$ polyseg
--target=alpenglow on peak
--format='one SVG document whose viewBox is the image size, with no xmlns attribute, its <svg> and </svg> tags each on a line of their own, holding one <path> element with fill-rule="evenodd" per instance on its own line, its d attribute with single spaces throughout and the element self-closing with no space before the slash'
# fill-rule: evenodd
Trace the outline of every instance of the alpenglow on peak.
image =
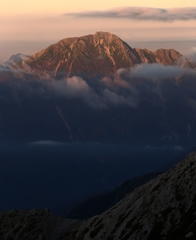
<svg viewBox="0 0 196 240">
<path fill-rule="evenodd" d="M 105 77 L 113 77 L 118 69 L 123 68 L 128 69 L 136 65 L 143 63 L 157 63 L 165 65 L 175 65 L 182 56 L 179 52 L 171 49 L 158 50 L 154 52 L 146 49 L 141 49 L 131 48 L 128 44 L 112 33 L 99 31 L 94 34 L 78 37 L 66 38 L 29 57 L 29 58 L 24 59 L 15 65 L 16 68 L 21 68 L 31 72 L 39 73 L 39 75 L 48 75 L 57 79 L 65 77 L 79 76 L 86 79 Z"/>
</svg>

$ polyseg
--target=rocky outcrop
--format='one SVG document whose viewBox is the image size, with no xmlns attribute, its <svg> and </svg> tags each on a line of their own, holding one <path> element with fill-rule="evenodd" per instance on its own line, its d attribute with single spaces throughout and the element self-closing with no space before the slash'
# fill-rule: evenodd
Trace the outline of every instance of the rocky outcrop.
<svg viewBox="0 0 196 240">
<path fill-rule="evenodd" d="M 195 239 L 196 235 L 196 153 L 191 153 L 188 157 L 179 163 L 171 170 L 159 176 L 155 179 L 137 189 L 132 193 L 127 196 L 115 206 L 99 216 L 96 216 L 88 220 L 81 224 L 76 234 L 70 233 L 70 239 L 105 239 L 110 240 L 114 239 L 129 240 L 155 240 L 153 239 L 167 240 Z"/>
<path fill-rule="evenodd" d="M 175 65 L 177 64 L 179 60 L 182 56 L 180 53 L 173 49 L 159 49 L 155 51 L 154 52 L 147 49 L 139 49 L 137 48 L 135 49 L 138 54 L 140 59 L 142 63 L 159 63 L 165 65 L 165 66 L 170 65 Z"/>
<path fill-rule="evenodd" d="M 5 240 L 44 240 L 49 240 L 62 239 L 59 237 L 63 236 L 66 231 L 72 229 L 72 226 L 77 225 L 78 221 L 74 220 L 67 220 L 51 215 L 47 209 L 41 210 L 36 210 L 34 209 L 30 211 L 16 210 L 5 212 L 0 213 L 0 239 Z"/>
<path fill-rule="evenodd" d="M 159 175 L 160 173 L 154 172 L 156 173 L 151 173 L 147 174 L 137 177 L 131 179 L 125 182 L 116 188 L 106 193 L 96 196 L 90 198 L 85 201 L 78 206 L 72 209 L 69 213 L 65 215 L 67 218 L 74 219 L 84 219 L 89 218 L 102 213 L 108 209 L 112 207 L 118 202 L 123 199 L 126 195 L 130 193 L 136 188 L 142 185 Z M 63 216 L 63 212 L 59 212 L 57 213 L 61 216 Z M 61 210 L 62 211 L 62 207 Z"/>
</svg>

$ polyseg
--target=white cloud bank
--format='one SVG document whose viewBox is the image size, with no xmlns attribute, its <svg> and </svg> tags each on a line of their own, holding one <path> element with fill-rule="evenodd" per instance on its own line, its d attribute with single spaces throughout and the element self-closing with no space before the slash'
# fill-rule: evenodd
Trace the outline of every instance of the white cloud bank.
<svg viewBox="0 0 196 240">
<path fill-rule="evenodd" d="M 130 76 L 133 77 L 152 78 L 150 79 L 159 78 L 176 77 L 181 75 L 185 73 L 186 71 L 187 70 L 179 66 L 166 66 L 159 64 L 155 63 L 151 64 L 145 63 L 143 64 L 138 65 L 135 67 L 131 68 L 130 72 Z"/>
</svg>

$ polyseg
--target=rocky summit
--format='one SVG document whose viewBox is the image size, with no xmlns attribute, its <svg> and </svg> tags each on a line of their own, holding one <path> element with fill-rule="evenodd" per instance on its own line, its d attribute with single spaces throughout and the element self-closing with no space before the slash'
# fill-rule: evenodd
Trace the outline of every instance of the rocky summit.
<svg viewBox="0 0 196 240">
<path fill-rule="evenodd" d="M 80 37 L 68 38 L 62 40 L 31 56 L 24 59 L 15 65 L 15 67 L 24 69 L 31 72 L 38 73 L 42 75 L 48 75 L 57 78 L 65 77 L 80 76 L 86 79 L 103 77 L 104 76 L 108 76 L 112 77 L 116 71 L 121 68 L 129 68 L 135 65 L 143 63 L 160 63 L 164 65 L 175 65 L 182 56 L 180 53 L 172 49 L 159 49 L 155 52 L 145 49 L 132 48 L 125 42 L 115 35 L 107 32 L 97 32 L 94 34 Z"/>
<path fill-rule="evenodd" d="M 31 239 L 49 239 L 84 240 L 94 239 L 113 240 L 186 240 L 187 239 L 192 240 L 196 238 L 196 152 L 188 155 L 184 160 L 177 164 L 174 168 L 150 181 L 146 184 L 136 189 L 113 207 L 102 214 L 86 220 L 82 221 L 69 220 L 55 217 L 49 214 L 46 210 L 38 211 L 34 210 L 29 212 L 21 211 L 4 212 L 0 216 L 1 227 L 0 232 L 2 239 L 18 239 L 22 240 Z"/>
</svg>

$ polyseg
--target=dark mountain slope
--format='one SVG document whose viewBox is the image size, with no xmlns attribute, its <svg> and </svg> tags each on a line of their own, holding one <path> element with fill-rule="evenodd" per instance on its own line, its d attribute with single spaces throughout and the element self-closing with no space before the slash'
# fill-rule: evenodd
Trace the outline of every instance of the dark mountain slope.
<svg viewBox="0 0 196 240">
<path fill-rule="evenodd" d="M 2 239 L 24 240 L 39 239 L 58 240 L 62 239 L 71 240 L 89 240 L 87 239 L 112 240 L 118 239 L 125 240 L 184 240 L 188 239 L 191 240 L 195 239 L 196 233 L 196 152 L 192 153 L 172 169 L 147 183 L 128 195 L 112 208 L 102 214 L 81 222 L 54 217 L 46 211 L 31 211 L 27 212 L 21 211 L 4 212 L 0 214 L 0 231 Z"/>
<path fill-rule="evenodd" d="M 118 187 L 114 189 L 109 192 L 90 198 L 72 210 L 67 214 L 66 215 L 67 218 L 76 219 L 84 219 L 89 218 L 102 213 L 113 206 L 128 194 L 130 193 L 136 188 L 142 185 L 159 175 L 161 173 L 148 173 L 150 174 L 143 175 L 129 180 L 122 184 Z M 60 216 L 64 216 L 62 211 Z"/>
<path fill-rule="evenodd" d="M 7 212 L 0 212 L 0 239 L 3 240 L 40 240 L 44 240 L 67 239 L 65 238 L 58 238 L 61 236 L 69 229 L 69 230 L 80 221 L 74 220 L 66 220 L 62 218 L 54 216 L 48 212 L 48 209 L 44 209 L 38 210 L 34 209 L 30 211 L 19 210 L 15 210 Z"/>
<path fill-rule="evenodd" d="M 172 240 L 195 239 L 196 233 L 196 153 L 191 153 L 189 156 L 179 163 L 172 169 L 152 180 L 148 183 L 137 189 L 132 193 L 127 196 L 115 206 L 99 216 L 96 216 L 82 223 L 75 233 L 70 233 L 70 237 L 66 239 L 102 239 L 141 240 L 152 240 L 156 239 L 163 240 Z"/>
</svg>

